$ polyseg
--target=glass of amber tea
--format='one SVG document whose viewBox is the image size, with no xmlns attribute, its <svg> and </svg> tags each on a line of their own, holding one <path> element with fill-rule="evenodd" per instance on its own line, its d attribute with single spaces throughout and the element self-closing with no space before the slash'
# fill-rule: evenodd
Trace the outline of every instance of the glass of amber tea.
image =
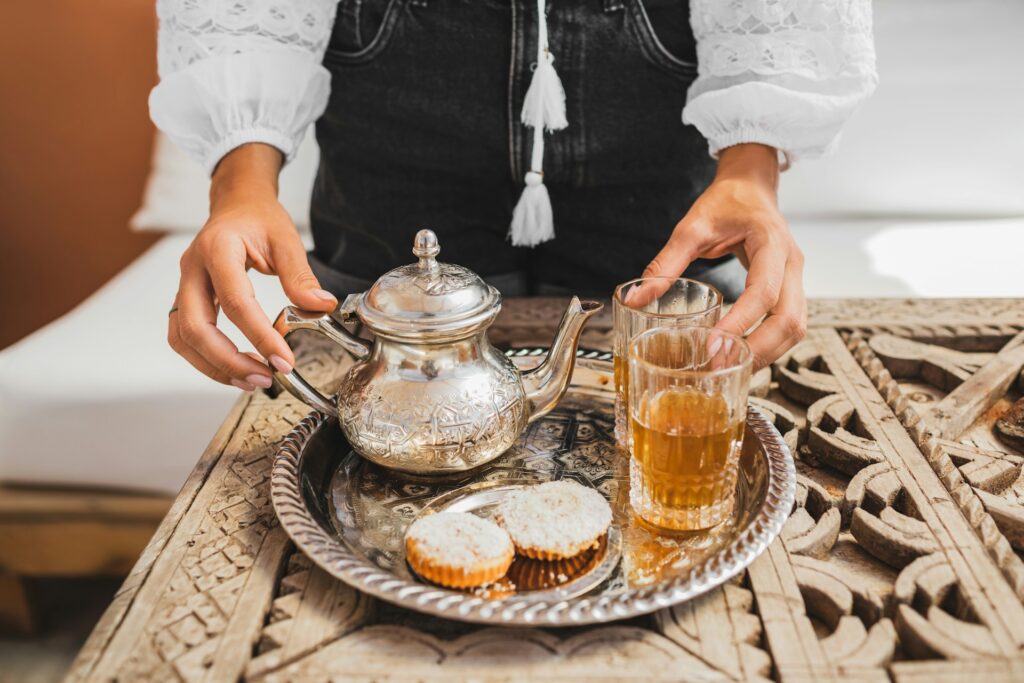
<svg viewBox="0 0 1024 683">
<path fill-rule="evenodd" d="M 628 343 L 638 334 L 654 327 L 687 326 L 714 326 L 720 319 L 723 295 L 713 286 L 695 280 L 683 278 L 647 277 L 629 281 L 616 287 L 613 296 L 613 323 L 614 381 L 616 393 L 615 412 L 615 433 L 618 444 L 624 449 L 629 449 L 628 437 L 629 421 L 627 412 L 629 381 L 629 368 L 627 360 Z"/>
<path fill-rule="evenodd" d="M 752 365 L 752 354 L 743 338 L 715 329 L 696 327 L 656 327 L 634 337 L 628 348 L 629 371 L 630 463 L 630 503 L 636 514 L 651 525 L 672 530 L 697 530 L 712 527 L 727 519 L 732 512 Z"/>
</svg>

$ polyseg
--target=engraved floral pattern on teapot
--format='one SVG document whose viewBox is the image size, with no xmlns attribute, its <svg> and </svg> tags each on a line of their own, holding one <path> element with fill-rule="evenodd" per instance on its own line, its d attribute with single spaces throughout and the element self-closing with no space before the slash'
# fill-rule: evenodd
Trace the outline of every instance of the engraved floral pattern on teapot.
<svg viewBox="0 0 1024 683">
<path fill-rule="evenodd" d="M 403 385 L 385 383 L 381 386 L 369 386 L 362 392 L 354 391 L 339 396 L 338 410 L 343 430 L 348 434 L 358 434 L 359 453 L 373 461 L 385 464 L 404 453 L 412 446 L 429 452 L 429 459 L 425 458 L 423 464 L 440 471 L 466 469 L 477 465 L 478 452 L 503 452 L 513 443 L 527 422 L 526 397 L 517 371 L 511 367 L 502 367 L 489 385 L 465 388 L 443 395 L 433 402 L 410 400 L 408 389 Z"/>
<path fill-rule="evenodd" d="M 472 284 L 477 276 L 460 267 L 447 264 L 439 263 L 437 269 L 432 271 L 424 271 L 416 264 L 409 265 L 400 267 L 384 275 L 378 282 L 381 289 L 388 289 L 396 283 L 411 284 L 432 296 L 446 295 L 463 289 Z"/>
</svg>

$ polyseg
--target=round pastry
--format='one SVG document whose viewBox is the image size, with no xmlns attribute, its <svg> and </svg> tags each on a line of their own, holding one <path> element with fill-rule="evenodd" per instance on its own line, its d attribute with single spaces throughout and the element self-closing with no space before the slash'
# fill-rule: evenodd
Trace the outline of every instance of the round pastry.
<svg viewBox="0 0 1024 683">
<path fill-rule="evenodd" d="M 492 583 L 505 575 L 514 557 L 514 548 L 508 534 L 494 523 L 468 513 L 452 512 L 441 512 L 418 519 L 410 526 L 405 535 L 406 557 L 411 568 L 424 579 L 449 588 L 470 588 Z"/>
<path fill-rule="evenodd" d="M 569 480 L 561 480 L 542 484 L 517 491 L 508 496 L 496 509 L 495 519 L 508 533 L 520 554 L 533 559 L 558 560 L 573 557 L 589 548 L 597 547 L 602 536 L 607 532 L 612 520 L 611 508 L 600 492 Z"/>
</svg>

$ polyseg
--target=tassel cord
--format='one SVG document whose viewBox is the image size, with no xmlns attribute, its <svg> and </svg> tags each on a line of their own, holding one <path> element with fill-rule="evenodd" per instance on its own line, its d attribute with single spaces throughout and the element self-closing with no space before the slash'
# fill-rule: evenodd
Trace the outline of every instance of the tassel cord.
<svg viewBox="0 0 1024 683">
<path fill-rule="evenodd" d="M 554 131 L 567 127 L 564 89 L 554 66 L 554 59 L 549 50 L 546 8 L 546 0 L 537 0 L 538 26 L 537 61 L 530 85 L 525 96 L 521 116 L 522 124 L 533 128 L 533 134 L 530 169 L 525 176 L 522 194 L 514 209 L 510 229 L 510 238 L 513 245 L 531 247 L 554 238 L 553 214 L 548 191 L 544 184 L 543 163 L 545 148 L 544 131 Z"/>
</svg>

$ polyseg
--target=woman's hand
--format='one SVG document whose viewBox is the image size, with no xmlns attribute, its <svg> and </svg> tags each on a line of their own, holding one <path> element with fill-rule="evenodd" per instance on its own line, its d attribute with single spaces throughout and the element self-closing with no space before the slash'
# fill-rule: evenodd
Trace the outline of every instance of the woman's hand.
<svg viewBox="0 0 1024 683">
<path fill-rule="evenodd" d="M 748 337 L 756 368 L 765 367 L 805 336 L 807 313 L 802 281 L 803 255 L 793 239 L 777 206 L 778 163 L 776 149 L 762 145 L 742 144 L 722 150 L 715 179 L 675 228 L 668 242 L 645 270 L 644 275 L 677 277 L 697 258 L 717 258 L 733 252 L 748 271 L 745 290 L 717 327 L 742 336 L 767 314 L 767 318 Z"/>
<path fill-rule="evenodd" d="M 219 164 L 212 179 L 210 218 L 180 259 L 181 278 L 168 326 L 168 341 L 171 347 L 200 371 L 214 379 L 250 391 L 257 387 L 271 387 L 271 370 L 253 354 L 242 353 L 215 325 L 220 308 L 253 344 L 260 355 L 281 372 L 290 372 L 295 358 L 281 335 L 276 332 L 256 300 L 246 271 L 252 267 L 262 273 L 277 275 L 289 300 L 303 309 L 329 312 L 338 304 L 334 296 L 321 289 L 309 266 L 304 248 L 290 217 L 277 200 L 277 177 L 283 161 L 280 151 L 263 144 L 249 144 L 232 151 Z"/>
</svg>

